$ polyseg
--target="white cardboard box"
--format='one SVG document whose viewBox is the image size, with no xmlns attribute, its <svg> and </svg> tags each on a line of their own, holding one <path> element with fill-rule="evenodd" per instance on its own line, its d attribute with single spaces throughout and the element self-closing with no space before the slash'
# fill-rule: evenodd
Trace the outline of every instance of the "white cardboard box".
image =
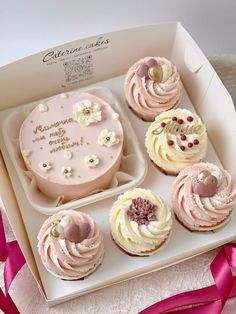
<svg viewBox="0 0 236 314">
<path fill-rule="evenodd" d="M 197 112 L 207 124 L 208 135 L 224 167 L 235 177 L 236 173 L 235 157 L 236 153 L 235 137 L 236 133 L 236 113 L 230 96 L 212 67 L 197 45 L 180 23 L 167 23 L 120 31 L 84 39 L 53 48 L 0 68 L 0 107 L 1 111 L 69 90 L 82 87 L 118 76 L 126 73 L 127 69 L 137 60 L 144 56 L 153 55 L 165 56 L 173 61 L 179 69 L 184 86 Z M 127 259 L 127 267 L 134 262 L 136 269 L 119 275 L 114 278 L 92 285 L 86 289 L 75 289 L 72 293 L 70 283 L 64 287 L 65 291 L 57 294 L 53 293 L 55 281 L 49 279 L 47 289 L 43 285 L 39 274 L 42 270 L 33 253 L 21 215 L 20 207 L 28 205 L 21 187 L 16 184 L 17 176 L 11 184 L 3 158 L 0 158 L 0 193 L 3 199 L 9 220 L 29 266 L 37 282 L 49 305 L 53 305 L 111 284 L 150 272 L 191 257 L 232 240 L 236 238 L 236 233 L 234 226 L 235 220 L 220 233 L 205 238 L 200 235 L 193 238 L 203 242 L 201 246 L 193 248 L 187 252 L 175 252 L 171 258 L 166 257 L 165 262 L 153 259 L 151 263 L 142 262 L 142 259 Z M 76 78 L 76 73 L 68 73 L 68 65 L 64 64 L 71 61 L 76 63 L 78 59 L 90 56 L 92 67 L 80 77 Z M 12 172 L 9 160 L 5 160 L 10 172 Z M 0 147 L 4 147 L 2 141 Z M 41 214 L 35 213 L 35 217 Z M 42 217 L 38 216 L 40 222 Z M 32 228 L 36 227 L 33 223 Z"/>
</svg>

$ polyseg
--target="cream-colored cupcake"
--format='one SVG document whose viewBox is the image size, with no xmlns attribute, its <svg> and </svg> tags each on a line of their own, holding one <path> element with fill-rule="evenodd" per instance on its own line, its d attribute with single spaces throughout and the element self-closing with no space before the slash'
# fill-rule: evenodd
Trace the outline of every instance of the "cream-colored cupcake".
<svg viewBox="0 0 236 314">
<path fill-rule="evenodd" d="M 205 157 L 207 148 L 207 135 L 206 128 L 198 115 L 185 109 L 175 109 L 164 112 L 156 117 L 155 121 L 150 125 L 146 134 L 145 144 L 150 158 L 158 167 L 166 173 L 172 175 L 176 175 L 184 168 L 200 161 Z"/>
<path fill-rule="evenodd" d="M 137 188 L 126 192 L 118 197 L 117 201 L 113 205 L 110 211 L 110 224 L 112 237 L 118 246 L 131 255 L 146 256 L 153 254 L 164 244 L 169 237 L 172 225 L 172 218 L 170 209 L 161 198 L 153 193 L 149 190 Z"/>
<path fill-rule="evenodd" d="M 46 220 L 43 224 L 38 235 L 38 250 L 43 264 L 50 273 L 59 278 L 66 280 L 75 280 L 83 278 L 95 270 L 102 262 L 104 254 L 104 246 L 103 237 L 98 227 L 91 217 L 84 213 L 72 210 L 65 210 L 53 215 Z"/>
<path fill-rule="evenodd" d="M 146 121 L 153 121 L 157 115 L 167 110 L 170 110 L 178 105 L 182 97 L 183 87 L 177 67 L 169 60 L 163 57 L 145 57 L 134 64 L 128 71 L 125 79 L 124 88 L 127 101 L 131 109 L 141 118 Z"/>
<path fill-rule="evenodd" d="M 236 203 L 236 191 L 230 175 L 226 170 L 222 169 L 215 165 L 210 163 L 199 163 L 182 170 L 176 178 L 173 184 L 172 195 L 172 203 L 175 214 L 180 222 L 187 228 L 192 231 L 209 231 L 217 229 L 223 226 L 230 218 L 233 209 Z"/>
</svg>

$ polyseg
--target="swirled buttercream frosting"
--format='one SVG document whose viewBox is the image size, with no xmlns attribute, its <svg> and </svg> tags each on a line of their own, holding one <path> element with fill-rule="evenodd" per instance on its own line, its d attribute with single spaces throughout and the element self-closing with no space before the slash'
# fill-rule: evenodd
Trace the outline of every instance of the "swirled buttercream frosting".
<svg viewBox="0 0 236 314">
<path fill-rule="evenodd" d="M 205 126 L 198 115 L 185 109 L 175 109 L 164 112 L 156 117 L 155 121 L 150 125 L 146 134 L 145 144 L 150 158 L 155 164 L 168 174 L 176 175 L 184 168 L 200 161 L 205 157 L 207 146 L 207 134 Z"/>
<path fill-rule="evenodd" d="M 43 264 L 50 273 L 59 278 L 69 280 L 74 280 L 83 278 L 96 269 L 101 264 L 104 254 L 104 248 L 103 237 L 98 227 L 91 217 L 84 213 L 72 210 L 65 210 L 67 211 L 62 211 L 48 218 L 43 224 L 38 235 L 38 251 Z"/>
<path fill-rule="evenodd" d="M 147 121 L 153 121 L 157 115 L 178 105 L 182 95 L 183 87 L 178 70 L 172 62 L 163 57 L 146 57 L 135 63 L 127 72 L 124 86 L 126 98 L 130 107 L 138 116 Z"/>
<path fill-rule="evenodd" d="M 228 219 L 236 202 L 236 191 L 230 175 L 226 170 L 222 169 L 215 165 L 210 163 L 199 163 L 182 170 L 176 178 L 173 184 L 172 195 L 172 203 L 174 211 L 177 217 L 185 226 L 191 230 L 199 230 L 206 231 L 215 229 L 222 226 Z"/>
<path fill-rule="evenodd" d="M 139 188 L 133 189 L 135 190 L 128 191 L 118 197 L 117 201 L 113 205 L 110 212 L 110 223 L 112 236 L 115 242 L 125 251 L 133 255 L 149 255 L 157 251 L 157 250 L 167 239 L 170 233 L 172 224 L 171 210 L 160 197 L 154 194 L 149 190 Z"/>
</svg>

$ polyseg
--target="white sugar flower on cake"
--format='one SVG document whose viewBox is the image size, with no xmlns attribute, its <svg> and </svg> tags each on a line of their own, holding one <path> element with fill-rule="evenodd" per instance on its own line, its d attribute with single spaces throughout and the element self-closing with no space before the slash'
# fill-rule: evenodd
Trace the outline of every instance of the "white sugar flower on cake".
<svg viewBox="0 0 236 314">
<path fill-rule="evenodd" d="M 71 176 L 72 174 L 72 168 L 70 167 L 62 167 L 61 169 L 61 173 L 65 178 L 66 176 L 66 178 Z"/>
<path fill-rule="evenodd" d="M 38 166 L 39 166 L 40 169 L 46 172 L 50 170 L 52 168 L 51 163 L 47 161 L 42 161 L 44 162 L 40 162 Z"/>
<path fill-rule="evenodd" d="M 64 154 L 64 158 L 69 160 L 73 157 L 73 153 L 70 151 L 65 151 Z"/>
<path fill-rule="evenodd" d="M 48 106 L 46 104 L 42 103 L 41 102 L 38 106 L 39 113 L 40 112 L 47 112 L 48 110 Z"/>
<path fill-rule="evenodd" d="M 113 120 L 118 121 L 119 119 L 119 114 L 115 112 L 115 114 L 114 112 L 112 116 Z"/>
<path fill-rule="evenodd" d="M 100 161 L 98 157 L 95 155 L 89 155 L 85 156 L 84 160 L 87 166 L 91 168 L 93 168 L 97 167 Z"/>
<path fill-rule="evenodd" d="M 113 131 L 109 131 L 108 129 L 105 129 L 101 131 L 99 135 L 98 142 L 99 145 L 110 147 L 119 143 L 119 139 Z"/>
<path fill-rule="evenodd" d="M 28 149 L 24 149 L 22 152 L 23 156 L 25 157 L 29 157 L 31 155 L 32 151 Z"/>
<path fill-rule="evenodd" d="M 101 106 L 99 103 L 90 101 L 90 100 L 85 99 L 85 100 L 75 103 L 73 107 L 73 114 L 75 119 L 80 123 L 86 126 L 88 126 L 92 123 L 96 123 L 102 120 L 101 110 Z"/>
</svg>

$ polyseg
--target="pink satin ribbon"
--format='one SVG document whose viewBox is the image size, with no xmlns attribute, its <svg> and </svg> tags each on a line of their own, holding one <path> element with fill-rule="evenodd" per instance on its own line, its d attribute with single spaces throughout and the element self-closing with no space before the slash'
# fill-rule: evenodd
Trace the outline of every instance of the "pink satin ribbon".
<svg viewBox="0 0 236 314">
<path fill-rule="evenodd" d="M 140 312 L 139 314 L 159 314 L 163 313 L 174 314 L 204 314 L 208 313 L 213 314 L 219 314 L 221 313 L 228 298 L 236 297 L 236 276 L 233 277 L 230 267 L 236 267 L 236 244 L 225 244 L 211 264 L 211 272 L 215 282 L 214 285 L 204 288 L 186 292 L 173 296 L 154 304 Z M 195 307 L 179 309 L 190 305 Z"/>
<path fill-rule="evenodd" d="M 25 263 L 25 259 L 21 251 L 17 241 L 6 242 L 6 240 L 3 223 L 1 209 L 0 210 L 0 262 L 5 262 L 4 271 L 4 276 L 5 294 L 0 288 L 0 308 L 4 313 L 9 314 L 16 314 L 20 313 L 11 298 L 9 294 L 9 289 L 12 282 L 18 272 Z"/>
</svg>

